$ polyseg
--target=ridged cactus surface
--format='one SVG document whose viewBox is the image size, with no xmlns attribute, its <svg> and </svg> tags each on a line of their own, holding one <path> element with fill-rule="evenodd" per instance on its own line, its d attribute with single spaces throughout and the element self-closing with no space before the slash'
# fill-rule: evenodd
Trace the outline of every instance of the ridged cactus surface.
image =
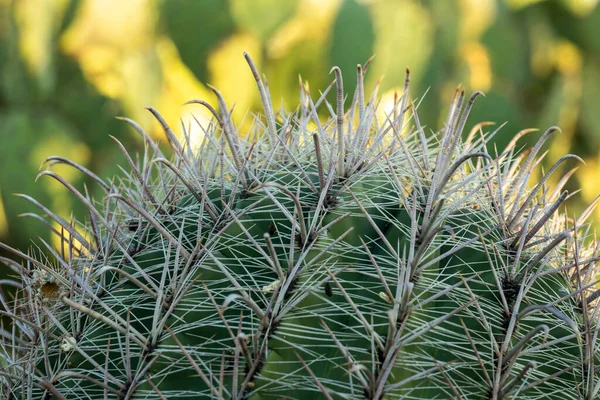
<svg viewBox="0 0 600 400">
<path fill-rule="evenodd" d="M 146 147 L 140 156 L 131 156 L 116 138 L 129 163 L 119 177 L 106 181 L 79 165 L 58 157 L 48 157 L 47 164 L 65 163 L 86 173 L 106 192 L 97 202 L 48 169 L 40 173 L 63 183 L 90 210 L 86 223 L 62 219 L 30 197 L 22 196 L 39 207 L 42 220 L 55 223 L 54 233 L 61 238 L 61 248 L 40 243 L 49 260 L 36 250 L 27 252 L 11 249 L 22 261 L 2 260 L 19 278 L 5 283 L 17 287 L 16 296 L 1 292 L 2 314 L 13 320 L 2 328 L 0 380 L 2 399 L 483 399 L 600 399 L 597 269 L 599 245 L 587 220 L 594 203 L 579 216 L 560 214 L 569 195 L 563 188 L 572 172 L 561 178 L 555 172 L 564 161 L 575 166 L 579 158 L 568 154 L 538 175 L 543 144 L 558 128 L 549 128 L 531 150 L 519 151 L 519 139 L 530 130 L 519 132 L 505 150 L 490 149 L 486 123 L 474 125 L 466 121 L 479 91 L 468 98 L 457 90 L 442 128 L 435 133 L 418 121 L 417 104 L 409 99 L 409 73 L 393 111 L 381 119 L 376 93 L 366 99 L 362 80 L 368 65 L 358 67 L 358 84 L 344 109 L 345 94 L 340 69 L 333 68 L 335 80 L 315 99 L 301 84 L 301 103 L 293 113 L 275 112 L 266 83 L 246 54 L 264 105 L 264 115 L 256 118 L 248 135 L 240 135 L 229 114 L 230 108 L 215 88 L 218 108 L 200 99 L 189 103 L 207 108 L 215 118 L 203 131 L 201 145 L 191 147 L 188 126 L 178 138 L 156 110 L 149 108 L 163 127 L 174 157 L 167 157 L 134 121 L 126 120 L 142 135 Z M 325 96 L 335 90 L 336 103 L 329 105 Z M 322 109 L 332 117 L 326 120 L 316 116 Z"/>
</svg>

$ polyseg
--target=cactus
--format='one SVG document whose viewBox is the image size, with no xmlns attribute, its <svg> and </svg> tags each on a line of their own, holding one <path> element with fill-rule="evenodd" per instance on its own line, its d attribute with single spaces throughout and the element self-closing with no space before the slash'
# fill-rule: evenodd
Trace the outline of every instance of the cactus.
<svg viewBox="0 0 600 400">
<path fill-rule="evenodd" d="M 162 126 L 174 157 L 169 160 L 136 123 L 124 118 L 142 137 L 146 147 L 136 163 L 116 138 L 131 170 L 108 182 L 79 165 L 59 157 L 48 157 L 47 164 L 65 163 L 86 173 L 106 192 L 103 200 L 95 201 L 49 169 L 40 172 L 63 183 L 89 210 L 86 223 L 64 220 L 28 196 L 22 195 L 62 228 L 52 231 L 61 238 L 61 250 L 40 242 L 50 260 L 40 252 L 9 249 L 23 261 L 2 260 L 20 278 L 4 283 L 18 287 L 13 300 L 3 293 L 1 315 L 11 317 L 11 327 L 2 327 L 1 398 L 114 399 L 339 399 L 593 399 L 600 398 L 596 269 L 600 250 L 587 219 L 596 202 L 574 219 L 557 213 L 569 196 L 563 189 L 572 170 L 549 189 L 548 182 L 560 164 L 578 156 L 562 156 L 536 183 L 530 178 L 541 160 L 540 147 L 558 128 L 549 128 L 530 151 L 518 152 L 517 141 L 530 130 L 520 131 L 503 152 L 488 152 L 489 141 L 498 130 L 484 135 L 485 124 L 475 124 L 463 142 L 468 115 L 480 91 L 466 100 L 464 90 L 455 92 L 443 129 L 427 136 L 409 96 L 409 72 L 393 113 L 380 120 L 376 93 L 366 102 L 363 79 L 369 63 L 358 67 L 357 84 L 349 110 L 344 109 L 345 94 L 340 69 L 333 67 L 335 78 L 316 102 L 302 83 L 300 105 L 293 114 L 274 113 L 266 82 L 247 55 L 264 107 L 264 117 L 257 117 L 249 136 L 239 136 L 224 99 L 215 88 L 219 109 L 200 99 L 188 103 L 206 107 L 214 117 L 197 149 L 192 148 L 185 126 L 181 141 L 155 109 L 148 108 Z M 326 95 L 335 88 L 336 105 L 327 104 Z M 316 114 L 321 108 L 332 116 L 324 122 Z"/>
</svg>

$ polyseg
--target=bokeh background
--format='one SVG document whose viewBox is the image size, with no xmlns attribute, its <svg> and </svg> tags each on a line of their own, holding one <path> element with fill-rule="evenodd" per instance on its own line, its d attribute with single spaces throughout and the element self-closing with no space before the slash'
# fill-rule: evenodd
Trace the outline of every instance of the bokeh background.
<svg viewBox="0 0 600 400">
<path fill-rule="evenodd" d="M 65 218 L 85 218 L 82 207 L 67 190 L 47 176 L 34 182 L 42 161 L 49 155 L 66 156 L 108 178 L 126 164 L 110 135 L 117 137 L 133 154 L 143 147 L 137 135 L 123 122 L 113 118 L 118 115 L 132 118 L 159 140 L 163 134 L 144 107 L 150 105 L 160 110 L 176 131 L 181 119 L 187 125 L 193 111 L 201 122 L 205 117 L 200 109 L 181 104 L 198 97 L 215 103 L 205 83 L 214 84 L 235 107 L 234 116 L 243 132 L 260 106 L 256 86 L 241 53 L 249 51 L 260 69 L 267 75 L 275 106 L 293 110 L 299 98 L 298 75 L 309 82 L 314 97 L 331 82 L 330 66 L 342 67 L 346 88 L 353 88 L 356 65 L 375 55 L 366 82 L 370 90 L 383 75 L 380 91 L 386 104 L 403 84 L 406 65 L 412 69 L 411 98 L 423 98 L 419 110 L 421 122 L 436 131 L 441 125 L 450 99 L 459 83 L 469 92 L 482 89 L 488 97 L 477 100 L 467 128 L 480 121 L 508 122 L 496 140 L 500 148 L 519 130 L 530 126 L 541 130 L 528 138 L 531 144 L 548 126 L 559 125 L 563 130 L 547 146 L 549 163 L 569 151 L 582 155 L 588 164 L 580 166 L 569 189 L 581 188 L 581 197 L 569 203 L 569 213 L 580 209 L 600 191 L 600 7 L 595 0 L 179 0 L 0 0 L 0 241 L 26 250 L 38 236 L 53 243 L 47 228 L 33 218 L 18 218 L 19 214 L 39 210 L 13 193 L 28 193 Z M 96 188 L 74 169 L 54 167 L 78 187 L 93 194 Z M 563 166 L 563 173 L 577 165 L 570 162 Z M 600 209 L 594 216 L 600 222 Z"/>
</svg>

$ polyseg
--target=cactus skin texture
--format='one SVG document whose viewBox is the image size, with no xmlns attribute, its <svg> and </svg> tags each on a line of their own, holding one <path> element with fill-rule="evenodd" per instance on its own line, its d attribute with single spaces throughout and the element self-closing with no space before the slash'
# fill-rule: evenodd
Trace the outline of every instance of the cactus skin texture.
<svg viewBox="0 0 600 400">
<path fill-rule="evenodd" d="M 255 120 L 252 133 L 241 139 L 228 113 L 229 107 L 215 88 L 219 111 L 200 99 L 189 103 L 206 107 L 215 117 L 198 149 L 192 149 L 186 131 L 180 141 L 156 110 L 149 108 L 163 128 L 174 155 L 170 162 L 134 121 L 125 120 L 139 132 L 147 145 L 136 163 L 117 140 L 128 160 L 130 172 L 108 182 L 64 158 L 49 157 L 48 164 L 66 163 L 85 172 L 103 188 L 106 196 L 97 203 L 48 169 L 40 173 L 61 181 L 90 209 L 86 224 L 63 220 L 27 196 L 47 218 L 59 224 L 63 250 L 41 243 L 54 259 L 13 250 L 23 261 L 1 260 L 18 275 L 16 297 L 2 296 L 2 315 L 12 317 L 12 326 L 2 328 L 0 381 L 3 399 L 384 399 L 600 399 L 597 269 L 599 246 L 587 221 L 595 202 L 575 219 L 558 214 L 568 196 L 562 189 L 571 172 L 550 189 L 547 182 L 559 164 L 579 157 L 565 155 L 535 183 L 530 178 L 541 159 L 540 148 L 557 128 L 549 128 L 530 151 L 517 152 L 517 140 L 529 131 L 521 131 L 503 152 L 488 153 L 486 145 L 495 132 L 483 134 L 484 123 L 465 130 L 468 115 L 479 92 L 468 98 L 457 89 L 442 131 L 426 136 L 408 94 L 409 73 L 395 108 L 383 121 L 376 116 L 377 95 L 366 102 L 362 80 L 369 63 L 358 67 L 358 83 L 349 109 L 345 110 L 342 77 L 337 67 L 329 89 L 315 101 L 302 84 L 300 105 L 294 114 L 274 113 L 267 85 L 246 53 L 264 105 L 264 116 Z M 316 111 L 325 106 L 332 118 L 318 122 Z M 325 94 L 336 89 L 336 105 L 327 104 Z"/>
</svg>

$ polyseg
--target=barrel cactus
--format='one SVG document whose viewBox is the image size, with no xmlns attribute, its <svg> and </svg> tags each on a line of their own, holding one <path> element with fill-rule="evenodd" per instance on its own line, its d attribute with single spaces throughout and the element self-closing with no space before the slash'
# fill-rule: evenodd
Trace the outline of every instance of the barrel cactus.
<svg viewBox="0 0 600 400">
<path fill-rule="evenodd" d="M 129 164 L 120 176 L 109 181 L 62 157 L 49 157 L 43 175 L 58 180 L 90 210 L 85 223 L 65 220 L 28 196 L 63 244 L 59 249 L 42 242 L 44 252 L 9 249 L 23 261 L 1 259 L 17 278 L 4 282 L 17 288 L 15 296 L 1 291 L 2 315 L 10 317 L 11 325 L 2 327 L 0 379 L 3 399 L 350 399 L 600 399 L 597 267 L 600 247 L 587 220 L 595 204 L 576 217 L 559 213 L 570 194 L 563 190 L 572 171 L 561 178 L 552 175 L 563 162 L 582 161 L 576 155 L 564 155 L 534 183 L 543 144 L 558 128 L 547 129 L 531 150 L 519 151 L 518 139 L 532 130 L 520 131 L 503 151 L 490 150 L 489 140 L 498 130 L 485 134 L 485 122 L 466 130 L 469 113 L 480 91 L 467 98 L 457 89 L 441 131 L 427 133 L 409 96 L 409 72 L 393 110 L 382 118 L 376 93 L 366 101 L 362 79 L 369 65 L 357 66 L 358 82 L 347 110 L 341 72 L 334 66 L 332 84 L 314 100 L 302 83 L 300 105 L 293 113 L 274 112 L 267 83 L 246 54 L 264 106 L 264 116 L 257 116 L 249 133 L 240 135 L 217 88 L 217 108 L 202 100 L 189 101 L 190 107 L 203 106 L 213 114 L 212 122 L 204 129 L 201 144 L 192 147 L 187 126 L 178 137 L 155 109 L 149 108 L 164 130 L 173 157 L 168 157 L 133 120 L 124 119 L 144 138 L 144 153 L 136 159 L 114 138 Z M 106 193 L 98 202 L 50 170 L 55 163 L 65 163 L 89 175 Z M 330 106 L 325 97 L 334 90 L 335 103 Z M 326 120 L 317 116 L 320 109 L 332 117 Z"/>
</svg>

